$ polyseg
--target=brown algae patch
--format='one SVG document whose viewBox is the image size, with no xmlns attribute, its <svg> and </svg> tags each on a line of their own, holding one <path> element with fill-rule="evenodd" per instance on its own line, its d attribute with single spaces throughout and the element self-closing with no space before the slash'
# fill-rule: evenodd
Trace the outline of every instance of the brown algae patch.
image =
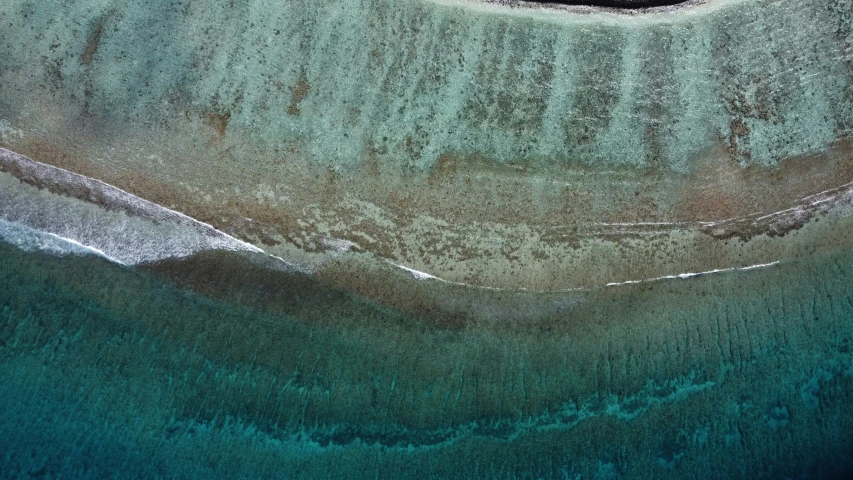
<svg viewBox="0 0 853 480">
<path fill-rule="evenodd" d="M 738 166 L 722 155 L 708 155 L 690 175 L 621 171 L 546 170 L 525 166 L 497 166 L 484 159 L 446 155 L 430 177 L 402 177 L 378 160 L 372 167 L 339 176 L 319 176 L 289 160 L 287 185 L 272 189 L 270 202 L 229 192 L 229 185 L 249 185 L 264 181 L 259 173 L 226 176 L 205 154 L 188 163 L 199 166 L 194 175 L 165 180 L 143 170 L 109 175 L 105 180 L 189 215 L 284 258 L 300 259 L 320 267 L 316 273 L 339 288 L 416 311 L 455 309 L 441 299 L 411 301 L 400 287 L 399 278 L 387 275 L 382 259 L 432 274 L 450 282 L 509 290 L 555 291 L 598 287 L 611 283 L 773 262 L 806 247 L 817 232 L 792 239 L 773 239 L 786 224 L 775 217 L 763 223 L 757 218 L 800 205 L 807 196 L 834 189 L 851 178 L 848 141 L 842 140 L 824 154 L 782 161 L 777 168 Z M 40 144 L 28 136 L 31 156 L 89 171 L 98 168 L 89 163 L 92 153 L 71 152 Z M 353 242 L 351 252 L 342 254 L 327 246 L 326 238 Z M 811 221 L 813 214 L 797 215 L 797 227 Z M 187 194 L 186 185 L 215 195 Z M 815 229 L 836 238 L 831 229 Z M 822 212 L 833 202 L 822 201 Z"/>
<path fill-rule="evenodd" d="M 290 115 L 296 116 L 300 115 L 300 104 L 305 97 L 311 92 L 311 86 L 308 82 L 304 70 L 300 74 L 295 85 L 291 89 L 291 102 L 286 112 Z"/>
</svg>

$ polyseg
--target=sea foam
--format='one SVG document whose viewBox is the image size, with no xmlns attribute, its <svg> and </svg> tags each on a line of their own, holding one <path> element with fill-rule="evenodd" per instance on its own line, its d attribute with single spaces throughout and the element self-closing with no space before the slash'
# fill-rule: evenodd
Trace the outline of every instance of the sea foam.
<svg viewBox="0 0 853 480">
<path fill-rule="evenodd" d="M 60 254 L 97 254 L 119 263 L 131 265 L 158 261 L 168 258 L 181 258 L 206 250 L 222 250 L 264 253 L 261 249 L 218 230 L 212 226 L 134 195 L 98 180 L 38 162 L 25 156 L 0 147 L 0 238 L 25 250 L 39 250 Z"/>
<path fill-rule="evenodd" d="M 99 249 L 85 245 L 72 239 L 68 239 L 54 234 L 37 230 L 14 222 L 10 222 L 0 219 L 0 240 L 26 251 L 39 251 L 56 255 L 96 255 L 117 263 L 124 263 L 109 256 Z"/>
</svg>

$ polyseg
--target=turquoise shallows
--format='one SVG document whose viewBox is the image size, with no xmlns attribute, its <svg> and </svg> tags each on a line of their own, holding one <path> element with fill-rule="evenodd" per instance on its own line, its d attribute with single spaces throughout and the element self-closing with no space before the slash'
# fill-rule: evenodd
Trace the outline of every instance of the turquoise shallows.
<svg viewBox="0 0 853 480">
<path fill-rule="evenodd" d="M 71 108 L 76 114 L 125 121 L 110 128 L 128 128 L 160 119 L 165 111 L 221 115 L 229 127 L 284 153 L 294 146 L 307 161 L 344 169 L 361 165 L 367 147 L 405 168 L 430 169 L 442 153 L 477 154 L 495 162 L 657 166 L 686 171 L 697 154 L 722 142 L 740 164 L 773 164 L 782 158 L 822 150 L 853 127 L 851 1 L 720 0 L 667 13 L 638 15 L 586 14 L 513 8 L 464 1 L 384 0 L 194 2 L 132 1 L 119 5 L 104 0 L 31 2 L 6 0 L 0 14 L 4 34 L 0 40 L 0 114 L 15 125 L 31 96 L 55 95 L 59 109 Z"/>
</svg>

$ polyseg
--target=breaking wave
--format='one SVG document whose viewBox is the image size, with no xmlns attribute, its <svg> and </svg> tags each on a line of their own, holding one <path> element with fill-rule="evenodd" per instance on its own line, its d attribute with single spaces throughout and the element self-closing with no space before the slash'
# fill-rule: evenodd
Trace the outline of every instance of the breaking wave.
<svg viewBox="0 0 853 480">
<path fill-rule="evenodd" d="M 20 154 L 0 147 L 0 238 L 25 250 L 40 250 L 58 254 L 95 254 L 126 265 L 154 262 L 169 258 L 182 258 L 206 250 L 221 250 L 265 253 L 261 249 L 218 230 L 210 225 L 136 196 L 101 181 L 38 162 Z"/>
</svg>

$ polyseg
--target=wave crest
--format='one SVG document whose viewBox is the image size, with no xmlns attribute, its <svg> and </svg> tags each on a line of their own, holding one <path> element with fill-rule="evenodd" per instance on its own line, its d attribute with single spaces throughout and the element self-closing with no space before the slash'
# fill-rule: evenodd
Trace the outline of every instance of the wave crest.
<svg viewBox="0 0 853 480">
<path fill-rule="evenodd" d="M 27 250 L 42 250 L 55 253 L 96 253 L 119 263 L 132 265 L 159 261 L 168 258 L 182 258 L 204 250 L 222 250 L 264 253 L 261 249 L 218 230 L 210 225 L 141 198 L 103 182 L 56 167 L 41 163 L 9 150 L 0 148 L 0 203 L 0 238 Z"/>
</svg>

